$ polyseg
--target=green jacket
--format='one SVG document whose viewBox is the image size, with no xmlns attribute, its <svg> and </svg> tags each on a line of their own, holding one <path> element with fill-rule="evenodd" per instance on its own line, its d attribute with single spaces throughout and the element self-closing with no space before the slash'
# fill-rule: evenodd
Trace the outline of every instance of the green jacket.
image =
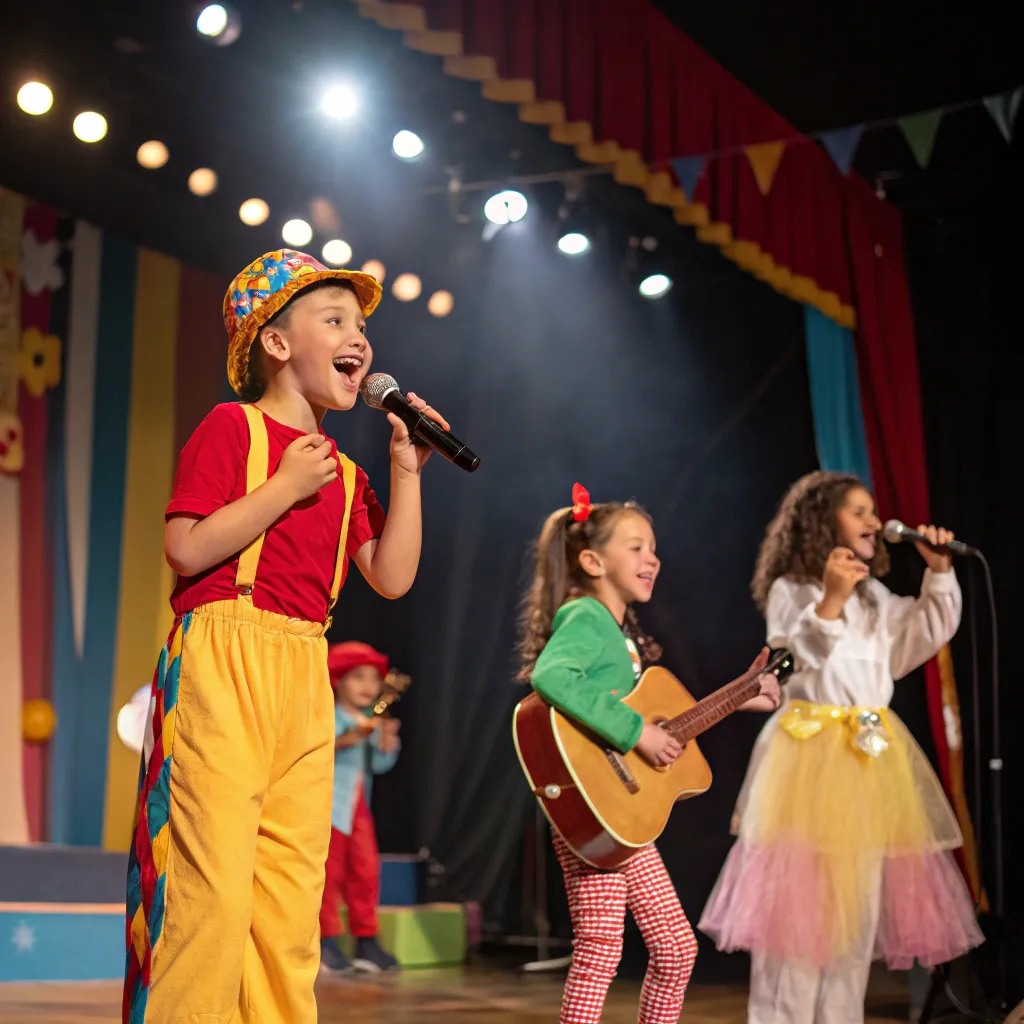
<svg viewBox="0 0 1024 1024">
<path fill-rule="evenodd" d="M 605 606 L 593 598 L 584 597 L 567 602 L 555 613 L 552 635 L 538 657 L 531 679 L 532 685 L 544 700 L 591 730 L 621 752 L 629 752 L 637 743 L 644 725 L 643 717 L 620 701 L 635 687 L 634 662 L 621 629 Z"/>
</svg>

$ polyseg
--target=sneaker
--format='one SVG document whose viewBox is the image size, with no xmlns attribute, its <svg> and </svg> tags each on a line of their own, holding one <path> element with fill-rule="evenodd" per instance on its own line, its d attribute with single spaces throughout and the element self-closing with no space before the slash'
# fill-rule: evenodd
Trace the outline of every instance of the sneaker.
<svg viewBox="0 0 1024 1024">
<path fill-rule="evenodd" d="M 321 942 L 321 955 L 320 970 L 327 973 L 340 975 L 352 972 L 353 968 L 351 963 L 338 946 L 336 940 L 332 938 L 323 938 Z"/>
<path fill-rule="evenodd" d="M 376 973 L 388 971 L 394 971 L 398 969 L 398 962 L 393 956 L 383 950 L 379 945 L 375 936 L 371 938 L 358 938 L 352 965 L 355 970 L 371 973 Z"/>
</svg>

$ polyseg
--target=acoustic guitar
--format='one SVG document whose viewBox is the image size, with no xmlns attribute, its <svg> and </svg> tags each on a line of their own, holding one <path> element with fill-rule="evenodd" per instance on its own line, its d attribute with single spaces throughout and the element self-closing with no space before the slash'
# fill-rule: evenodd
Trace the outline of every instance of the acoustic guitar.
<svg viewBox="0 0 1024 1024">
<path fill-rule="evenodd" d="M 656 840 L 664 829 L 675 802 L 707 792 L 712 782 L 712 772 L 695 738 L 760 692 L 759 676 L 770 672 L 781 680 L 792 672 L 792 658 L 788 650 L 775 651 L 764 668 L 750 671 L 698 702 L 670 672 L 660 667 L 648 668 L 623 702 L 640 714 L 647 723 L 657 724 L 669 731 L 683 747 L 682 755 L 670 766 L 655 767 L 636 751 L 621 754 L 583 726 L 543 701 L 535 691 L 518 704 L 513 714 L 513 733 L 516 750 L 527 781 L 549 821 L 578 856 L 596 868 L 609 869 L 624 864 L 641 848 Z"/>
</svg>

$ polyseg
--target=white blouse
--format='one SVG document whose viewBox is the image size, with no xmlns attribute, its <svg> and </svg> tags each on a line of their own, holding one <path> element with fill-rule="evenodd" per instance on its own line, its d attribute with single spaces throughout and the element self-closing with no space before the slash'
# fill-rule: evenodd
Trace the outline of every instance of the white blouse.
<svg viewBox="0 0 1024 1024">
<path fill-rule="evenodd" d="M 875 577 L 868 581 L 878 607 L 866 608 L 856 591 L 848 600 L 839 619 L 823 620 L 814 611 L 825 595 L 822 583 L 798 583 L 779 577 L 770 588 L 766 607 L 767 641 L 770 647 L 786 647 L 794 654 L 795 670 L 785 687 L 785 697 L 823 704 L 887 706 L 892 698 L 895 679 L 900 679 L 935 655 L 954 635 L 960 623 L 962 596 L 954 571 L 934 573 L 926 569 L 919 598 L 896 596 Z"/>
</svg>

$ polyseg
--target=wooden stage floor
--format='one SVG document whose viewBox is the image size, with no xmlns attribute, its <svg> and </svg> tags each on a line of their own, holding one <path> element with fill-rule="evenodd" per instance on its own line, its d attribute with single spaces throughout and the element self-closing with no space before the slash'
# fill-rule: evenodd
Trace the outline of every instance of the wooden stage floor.
<svg viewBox="0 0 1024 1024">
<path fill-rule="evenodd" d="M 321 1024 L 404 1024 L 416 1018 L 423 1024 L 555 1024 L 557 1018 L 563 975 L 521 975 L 513 971 L 473 967 L 461 969 L 412 971 L 375 980 L 321 978 L 317 986 Z M 0 1022 L 8 1024 L 115 1024 L 119 1021 L 120 987 L 117 983 L 0 984 Z M 746 994 L 742 987 L 692 986 L 682 1018 L 684 1024 L 744 1023 Z M 630 979 L 614 983 L 604 1015 L 604 1024 L 628 1024 L 635 1021 L 639 984 Z M 869 1001 L 868 1024 L 908 1021 L 905 993 L 886 984 Z"/>
</svg>

